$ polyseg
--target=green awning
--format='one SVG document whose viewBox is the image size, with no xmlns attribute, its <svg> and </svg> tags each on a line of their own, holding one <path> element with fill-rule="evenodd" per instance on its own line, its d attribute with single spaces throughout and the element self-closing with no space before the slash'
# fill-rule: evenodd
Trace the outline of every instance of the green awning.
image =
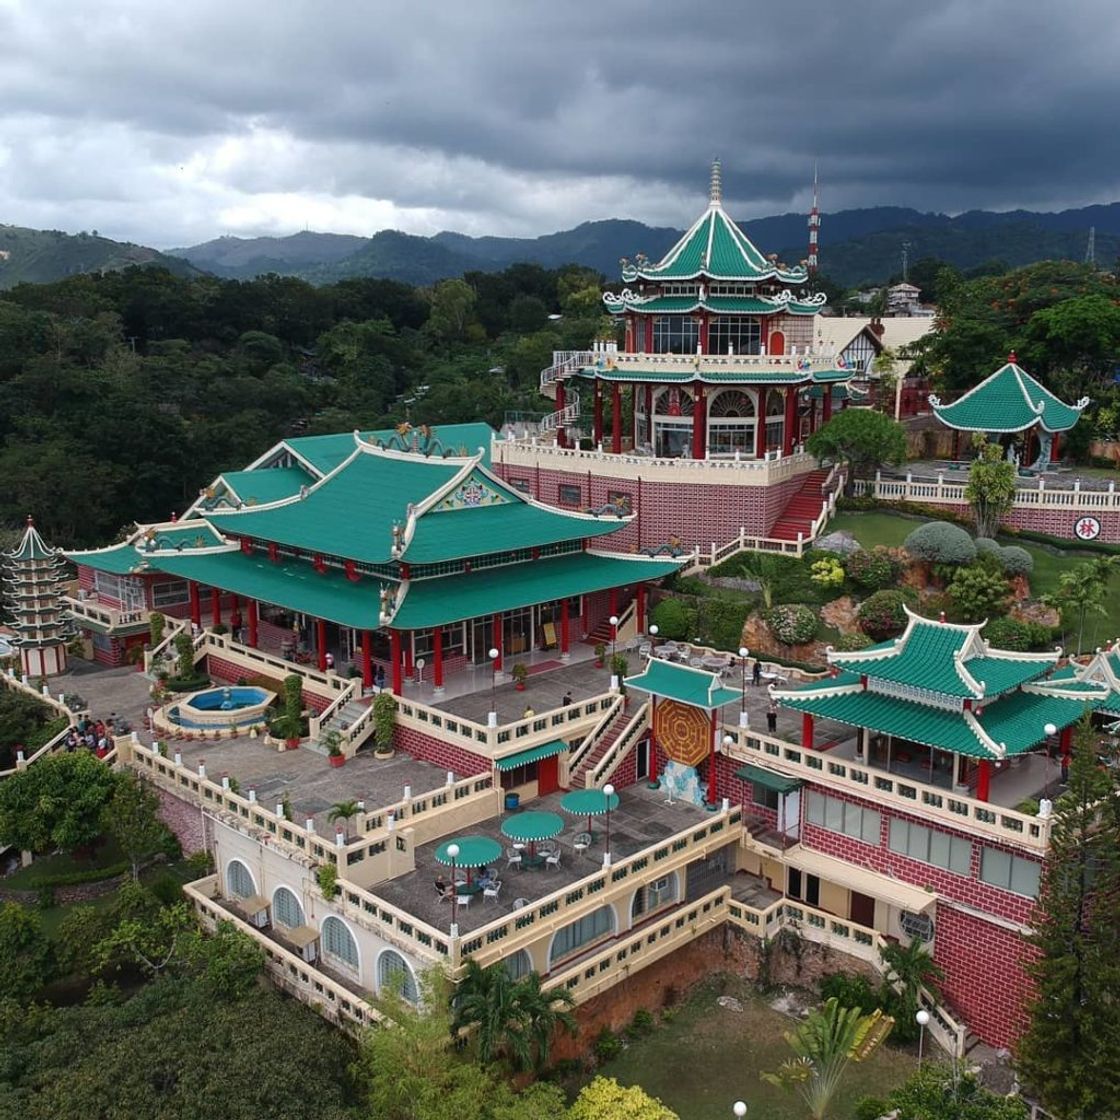
<svg viewBox="0 0 1120 1120">
<path fill-rule="evenodd" d="M 506 756 L 496 761 L 495 765 L 498 770 L 504 772 L 542 759 L 560 754 L 568 749 L 568 744 L 562 740 L 556 740 L 551 742 Z"/>
<path fill-rule="evenodd" d="M 735 772 L 735 776 L 783 795 L 790 793 L 800 788 L 804 784 L 801 780 L 786 777 L 753 765 L 748 765 Z"/>
</svg>

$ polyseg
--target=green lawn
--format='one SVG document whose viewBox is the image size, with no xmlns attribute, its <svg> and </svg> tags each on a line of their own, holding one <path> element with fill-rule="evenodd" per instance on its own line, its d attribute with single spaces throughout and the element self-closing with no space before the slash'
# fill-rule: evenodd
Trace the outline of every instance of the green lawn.
<svg viewBox="0 0 1120 1120">
<path fill-rule="evenodd" d="M 899 547 L 920 521 L 886 512 L 839 513 L 829 525 L 828 530 L 850 532 L 866 549 L 878 546 Z M 1034 559 L 1034 568 L 1030 578 L 1031 594 L 1037 598 L 1056 590 L 1060 574 L 1094 557 L 1088 553 L 1069 552 L 1057 553 L 1029 543 L 1002 537 L 1001 543 L 1017 544 L 1026 549 Z M 1106 614 L 1087 616 L 1082 648 L 1089 650 L 1108 643 L 1120 635 L 1120 583 L 1120 576 L 1113 576 L 1113 592 L 1106 600 Z M 1077 642 L 1076 620 L 1066 622 L 1071 631 L 1067 636 L 1066 646 L 1071 649 Z"/>
<path fill-rule="evenodd" d="M 732 1103 L 740 1098 L 749 1104 L 748 1116 L 768 1120 L 804 1120 L 806 1109 L 800 1099 L 762 1081 L 758 1073 L 773 1070 L 791 1056 L 782 1034 L 796 1025 L 793 1020 L 771 1009 L 750 984 L 738 978 L 720 978 L 699 988 L 679 1009 L 670 1023 L 658 1027 L 650 1036 L 631 1043 L 621 1055 L 602 1066 L 599 1071 L 625 1085 L 637 1084 L 687 1120 L 728 1120 Z M 866 1062 L 850 1066 L 829 1114 L 830 1120 L 851 1120 L 858 1101 L 866 1096 L 884 1096 L 912 1073 L 917 1063 L 912 1055 L 886 1046 Z M 720 993 L 736 996 L 744 1005 L 742 1013 L 726 1010 L 715 1003 Z"/>
</svg>

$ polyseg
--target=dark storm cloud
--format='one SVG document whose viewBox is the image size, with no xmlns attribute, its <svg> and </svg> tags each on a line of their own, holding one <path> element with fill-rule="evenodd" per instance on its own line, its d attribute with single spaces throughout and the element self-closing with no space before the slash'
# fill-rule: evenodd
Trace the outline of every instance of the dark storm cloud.
<svg viewBox="0 0 1120 1120">
<path fill-rule="evenodd" d="M 730 205 L 743 217 L 803 206 L 813 161 L 819 158 L 827 208 L 888 203 L 954 211 L 970 207 L 1078 205 L 1119 195 L 1120 157 L 1112 141 L 1120 33 L 1113 3 L 1079 0 L 1064 6 L 977 0 L 931 3 L 913 12 L 885 2 L 810 3 L 498 2 L 325 5 L 297 0 L 167 3 L 157 0 L 105 0 L 95 7 L 62 0 L 0 0 L 0 220 L 93 227 L 163 244 L 221 232 L 285 231 L 303 224 L 360 229 L 392 224 L 425 232 L 446 225 L 478 232 L 540 233 L 589 218 L 615 215 L 682 224 L 696 213 L 712 155 L 722 157 Z"/>
</svg>

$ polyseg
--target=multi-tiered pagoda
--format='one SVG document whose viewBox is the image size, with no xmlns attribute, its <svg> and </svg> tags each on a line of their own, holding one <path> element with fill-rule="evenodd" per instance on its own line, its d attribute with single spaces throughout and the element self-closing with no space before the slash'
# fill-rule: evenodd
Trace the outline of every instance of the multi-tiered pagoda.
<svg viewBox="0 0 1120 1120">
<path fill-rule="evenodd" d="M 47 546 L 35 527 L 32 518 L 28 517 L 26 529 L 17 549 L 3 555 L 5 601 L 17 635 L 13 643 L 19 651 L 23 674 L 37 678 L 59 674 L 66 670 L 66 646 L 73 629 L 61 601 L 66 580 L 65 561 L 59 553 Z"/>
</svg>

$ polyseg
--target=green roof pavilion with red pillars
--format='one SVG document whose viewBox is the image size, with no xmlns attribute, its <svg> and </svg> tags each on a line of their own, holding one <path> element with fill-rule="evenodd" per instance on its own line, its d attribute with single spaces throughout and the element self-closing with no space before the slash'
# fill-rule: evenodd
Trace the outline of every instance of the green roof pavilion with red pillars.
<svg viewBox="0 0 1120 1120">
<path fill-rule="evenodd" d="M 1062 652 L 1024 653 L 996 649 L 980 636 L 981 624 L 961 625 L 929 620 L 907 610 L 908 624 L 901 636 L 860 651 L 827 653 L 836 676 L 801 688 L 770 690 L 783 707 L 803 712 L 802 746 L 813 748 L 816 717 L 859 728 L 857 752 L 871 765 L 869 732 L 881 737 L 886 765 L 906 754 L 908 762 L 917 753 L 927 756 L 930 775 L 943 763 L 952 769 L 952 788 L 975 784 L 978 799 L 988 801 L 993 769 L 1016 757 L 1041 749 L 1046 739 L 1058 733 L 1063 753 L 1069 753 L 1071 727 L 1087 712 L 1101 707 L 1110 697 L 1106 685 L 1064 676 L 1051 678 Z"/>
<path fill-rule="evenodd" d="M 1033 432 L 1038 434 L 1037 458 L 1030 465 L 1031 470 L 1045 470 L 1048 463 L 1059 461 L 1060 434 L 1073 428 L 1090 400 L 1086 397 L 1071 405 L 1063 402 L 1017 364 L 1017 355 L 1012 350 L 1005 364 L 955 401 L 943 404 L 936 395 L 930 395 L 929 402 L 938 420 L 954 430 L 954 459 L 959 455 L 959 432 L 984 433 L 994 437 L 1022 435 L 1024 442 L 1023 460 L 1029 459 L 1029 448 Z"/>
<path fill-rule="evenodd" d="M 543 506 L 489 472 L 483 451 L 465 457 L 439 445 L 436 435 L 394 441 L 355 432 L 345 437 L 312 437 L 332 444 L 318 456 L 292 453 L 299 440 L 285 442 L 244 471 L 221 476 L 233 482 L 221 501 L 201 500 L 184 521 L 138 528 L 122 545 L 66 555 L 111 588 L 123 583 L 159 581 L 161 587 L 182 586 L 193 624 L 203 625 L 202 588 L 210 588 L 211 625 L 223 623 L 223 602 L 229 609 L 228 621 L 252 647 L 258 646 L 262 610 L 284 618 L 302 619 L 311 653 L 325 669 L 332 645 L 347 650 L 371 685 L 374 659 L 387 664 L 395 693 L 423 655 L 429 661 L 433 686 L 443 688 L 445 658 L 454 657 L 460 666 L 488 660 L 491 647 L 502 655 L 527 653 L 546 642 L 564 656 L 570 647 L 570 605 L 602 591 L 609 594 L 612 615 L 620 608 L 618 594 L 631 590 L 642 626 L 647 584 L 679 569 L 679 560 L 612 553 L 600 543 L 631 519 L 622 511 L 576 513 Z M 232 493 L 258 494 L 270 500 L 238 504 Z"/>
<path fill-rule="evenodd" d="M 712 168 L 708 207 L 659 263 L 640 255 L 621 261 L 622 292 L 604 292 L 605 308 L 625 326 L 625 341 L 622 353 L 609 344 L 592 353 L 563 356 L 542 375 L 542 391 L 555 396 L 557 443 L 566 446 L 565 425 L 579 418 L 581 391 L 590 390 L 594 444 L 614 453 L 639 449 L 660 458 L 759 458 L 791 454 L 798 444 L 832 415 L 833 395 L 810 392 L 815 388 L 845 383 L 856 373 L 831 351 L 816 353 L 814 324 L 826 297 L 813 291 L 806 265 L 788 266 L 761 252 L 724 209 L 721 166 L 717 160 Z M 622 393 L 629 388 L 632 429 L 624 434 Z M 604 431 L 604 411 L 610 407 L 610 431 Z"/>
</svg>

